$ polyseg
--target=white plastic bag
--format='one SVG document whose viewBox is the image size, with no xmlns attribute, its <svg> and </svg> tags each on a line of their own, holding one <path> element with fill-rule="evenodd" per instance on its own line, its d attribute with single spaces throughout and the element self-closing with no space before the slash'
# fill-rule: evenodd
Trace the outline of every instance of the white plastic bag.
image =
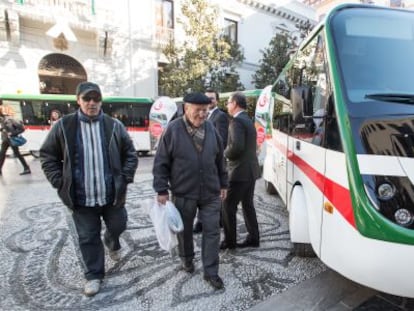
<svg viewBox="0 0 414 311">
<path fill-rule="evenodd" d="M 167 201 L 166 204 L 167 219 L 170 229 L 175 233 L 183 232 L 184 228 L 181 216 L 179 212 L 175 206 L 171 201 Z"/>
<path fill-rule="evenodd" d="M 150 217 L 153 223 L 156 234 L 157 239 L 160 246 L 163 250 L 170 252 L 178 245 L 176 234 L 171 230 L 168 222 L 167 211 L 166 206 L 159 204 L 157 200 L 154 200 L 149 212 Z"/>
</svg>

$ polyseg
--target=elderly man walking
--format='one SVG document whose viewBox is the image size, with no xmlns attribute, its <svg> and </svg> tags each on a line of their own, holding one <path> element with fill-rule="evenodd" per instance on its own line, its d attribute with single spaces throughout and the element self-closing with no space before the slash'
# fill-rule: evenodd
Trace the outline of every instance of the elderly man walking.
<svg viewBox="0 0 414 311">
<path fill-rule="evenodd" d="M 202 239 L 202 260 L 205 280 L 216 289 L 224 288 L 224 284 L 218 273 L 219 268 L 220 218 L 221 201 L 225 199 L 227 191 L 227 175 L 224 162 L 222 139 L 215 129 L 213 124 L 205 121 L 207 116 L 210 99 L 201 92 L 187 94 L 184 98 L 184 115 L 170 123 L 161 138 L 154 160 L 153 175 L 154 175 L 153 186 L 157 194 L 158 203 L 164 204 L 170 199 L 169 192 L 171 192 L 171 198 L 181 215 L 184 226 L 184 231 L 178 234 L 178 247 L 179 255 L 182 261 L 182 269 L 189 273 L 194 273 L 194 258 L 193 223 L 197 210 L 203 224 Z"/>
</svg>

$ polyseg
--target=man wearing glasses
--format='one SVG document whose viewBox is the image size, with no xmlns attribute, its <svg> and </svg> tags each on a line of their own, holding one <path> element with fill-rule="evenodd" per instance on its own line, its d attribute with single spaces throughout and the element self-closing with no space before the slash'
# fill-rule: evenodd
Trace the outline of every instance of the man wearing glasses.
<svg viewBox="0 0 414 311">
<path fill-rule="evenodd" d="M 237 247 L 259 247 L 260 243 L 258 224 L 253 200 L 255 184 L 260 175 L 258 160 L 256 154 L 256 131 L 253 122 L 246 112 L 247 106 L 246 98 L 242 92 L 237 92 L 232 94 L 227 103 L 228 112 L 233 118 L 229 126 L 227 147 L 224 151 L 224 155 L 228 159 L 227 166 L 229 177 L 229 183 L 228 194 L 223 207 L 223 217 L 224 239 L 219 247 L 222 249 L 233 249 Z M 239 202 L 242 202 L 242 210 L 248 234 L 243 243 L 237 243 L 237 238 L 236 234 L 237 226 L 236 215 Z"/>
<path fill-rule="evenodd" d="M 120 260 L 120 252 L 121 248 L 119 237 L 126 228 L 127 218 L 127 212 L 124 207 L 126 198 L 127 184 L 133 182 L 134 177 L 138 164 L 137 154 L 129 135 L 121 122 L 103 113 L 102 108 L 102 94 L 98 85 L 91 82 L 83 82 L 78 85 L 76 90 L 77 102 L 80 108 L 75 112 L 62 117 L 51 129 L 40 150 L 40 159 L 42 168 L 47 178 L 53 187 L 57 189 L 58 194 L 62 201 L 71 211 L 73 220 L 77 231 L 79 244 L 84 265 L 86 282 L 83 293 L 87 296 L 92 296 L 98 293 L 105 274 L 104 243 L 108 250 L 110 258 L 115 261 Z M 102 244 L 101 233 L 101 217 L 105 223 L 106 230 Z"/>
</svg>

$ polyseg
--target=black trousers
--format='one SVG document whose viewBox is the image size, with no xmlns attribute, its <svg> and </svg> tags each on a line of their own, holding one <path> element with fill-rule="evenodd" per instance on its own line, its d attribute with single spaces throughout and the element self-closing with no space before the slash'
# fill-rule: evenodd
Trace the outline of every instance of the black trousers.
<svg viewBox="0 0 414 311">
<path fill-rule="evenodd" d="M 117 208 L 108 205 L 103 207 L 79 207 L 73 210 L 72 217 L 74 221 L 78 236 L 78 240 L 84 266 L 86 280 L 103 279 L 105 274 L 104 248 L 101 237 L 101 216 L 106 226 L 106 231 L 104 235 L 105 244 L 109 250 L 118 250 L 121 246 L 119 240 L 121 233 L 126 229 L 127 219 L 127 212 L 125 208 Z"/>
<path fill-rule="evenodd" d="M 255 186 L 255 180 L 250 181 L 230 181 L 226 200 L 225 200 L 223 208 L 223 218 L 224 240 L 226 244 L 232 246 L 236 245 L 237 239 L 237 221 L 236 217 L 238 204 L 241 202 L 243 215 L 248 235 L 247 239 L 254 243 L 259 242 L 260 238 L 256 213 L 253 202 L 253 198 Z"/>
<path fill-rule="evenodd" d="M 219 196 L 208 200 L 193 200 L 175 196 L 172 200 L 179 212 L 182 218 L 184 227 L 184 231 L 177 235 L 178 241 L 178 247 L 179 255 L 182 261 L 188 262 L 193 260 L 194 256 L 193 225 L 197 210 L 203 225 L 202 230 L 202 234 L 201 257 L 203 266 L 204 274 L 210 276 L 214 276 L 218 275 L 219 265 L 219 254 L 220 232 L 219 220 L 220 216 L 221 200 Z"/>
<path fill-rule="evenodd" d="M 11 147 L 15 156 L 18 158 L 22 165 L 24 169 L 29 169 L 29 167 L 23 156 L 21 154 L 19 150 L 19 147 L 11 146 L 8 139 L 2 141 L 0 153 L 0 172 L 2 168 L 6 157 L 6 153 L 8 148 Z"/>
</svg>

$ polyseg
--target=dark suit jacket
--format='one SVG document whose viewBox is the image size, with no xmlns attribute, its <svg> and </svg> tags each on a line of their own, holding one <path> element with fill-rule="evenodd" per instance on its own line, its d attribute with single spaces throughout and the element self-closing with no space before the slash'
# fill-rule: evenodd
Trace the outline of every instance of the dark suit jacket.
<svg viewBox="0 0 414 311">
<path fill-rule="evenodd" d="M 229 122 L 228 117 L 226 113 L 219 109 L 215 109 L 213 113 L 211 115 L 208 120 L 213 123 L 215 127 L 219 133 L 221 138 L 222 138 L 224 149 L 227 145 L 228 133 Z"/>
<path fill-rule="evenodd" d="M 230 121 L 227 146 L 224 152 L 225 157 L 228 159 L 228 166 L 227 166 L 229 177 L 229 181 L 248 181 L 257 179 L 260 175 L 260 170 L 256 153 L 256 130 L 252 120 L 250 118 L 246 112 L 242 112 Z"/>
</svg>

